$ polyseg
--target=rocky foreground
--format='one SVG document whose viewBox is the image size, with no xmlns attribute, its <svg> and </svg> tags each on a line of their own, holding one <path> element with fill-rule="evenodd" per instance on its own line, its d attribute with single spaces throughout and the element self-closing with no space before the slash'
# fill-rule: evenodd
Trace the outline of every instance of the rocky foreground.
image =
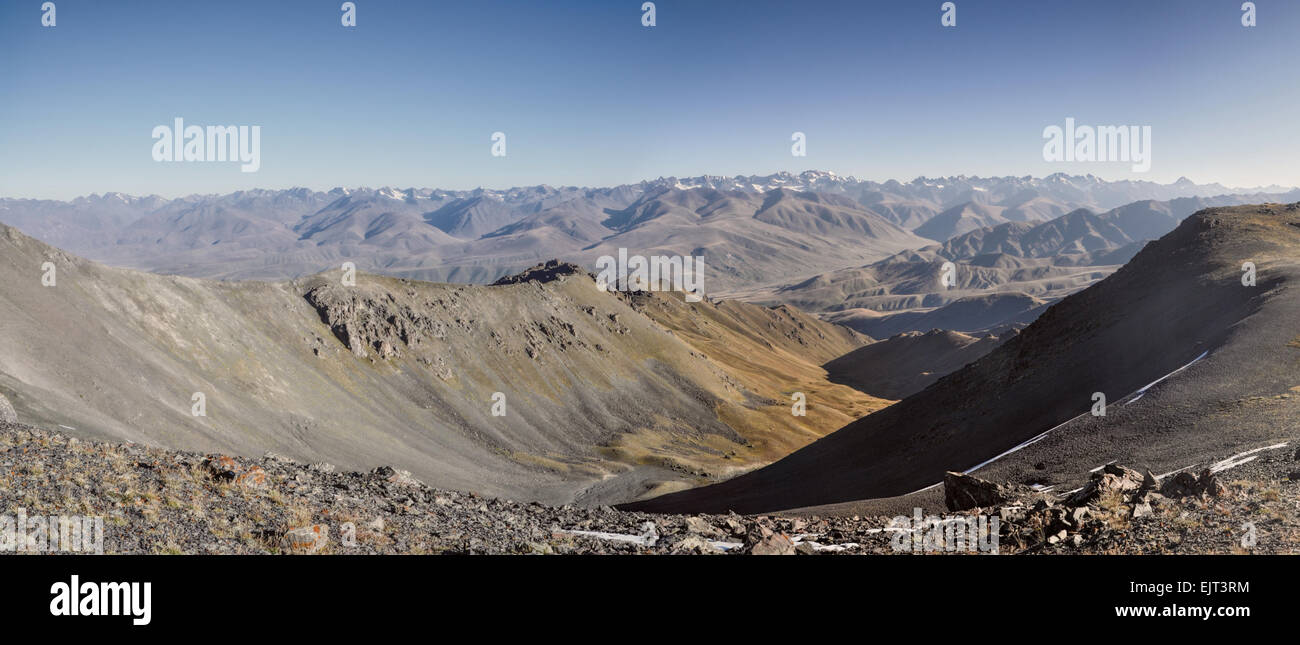
<svg viewBox="0 0 1300 645">
<path fill-rule="evenodd" d="M 977 539 L 954 548 L 923 526 L 882 517 L 697 516 L 621 512 L 609 508 L 554 507 L 429 488 L 402 471 L 380 466 L 369 473 L 335 471 L 329 464 L 302 464 L 270 453 L 259 460 L 157 449 L 134 444 L 97 444 L 0 420 L 0 515 L 103 516 L 105 553 L 274 554 L 752 554 L 979 552 Z M 1162 479 L 1113 464 L 1096 473 L 1082 489 L 1061 495 L 950 474 L 944 486 L 949 520 L 997 519 L 998 553 L 1294 553 L 1300 551 L 1300 455 L 1292 448 L 1273 450 L 1226 472 L 1181 473 Z M 910 539 L 918 525 L 926 538 Z"/>
</svg>

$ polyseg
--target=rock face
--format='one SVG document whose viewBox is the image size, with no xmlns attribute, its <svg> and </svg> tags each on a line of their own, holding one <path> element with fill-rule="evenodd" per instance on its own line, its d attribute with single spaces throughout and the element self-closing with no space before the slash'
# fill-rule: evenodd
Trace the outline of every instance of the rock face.
<svg viewBox="0 0 1300 645">
<path fill-rule="evenodd" d="M 2 394 L 0 394 L 0 422 L 17 423 L 17 415 L 15 410 L 6 397 Z"/>
<path fill-rule="evenodd" d="M 380 360 L 399 357 L 403 349 L 418 344 L 427 338 L 445 338 L 448 332 L 446 322 L 437 320 L 395 299 L 392 294 L 349 289 L 325 284 L 312 289 L 305 294 L 306 300 L 312 305 L 337 338 L 358 357 L 366 358 L 373 352 Z"/>
</svg>

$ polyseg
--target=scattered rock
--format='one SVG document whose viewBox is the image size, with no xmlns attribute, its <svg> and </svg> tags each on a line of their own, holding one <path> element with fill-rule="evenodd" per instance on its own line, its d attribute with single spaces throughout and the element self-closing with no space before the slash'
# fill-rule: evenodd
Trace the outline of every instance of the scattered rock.
<svg viewBox="0 0 1300 645">
<path fill-rule="evenodd" d="M 895 533 L 883 530 L 890 518 L 849 516 L 810 517 L 717 515 L 647 515 L 604 507 L 552 506 L 427 487 L 391 466 L 365 473 L 333 472 L 269 455 L 260 459 L 189 453 L 128 444 L 76 443 L 49 431 L 6 425 L 0 429 L 0 471 L 13 473 L 13 486 L 0 488 L 0 502 L 54 512 L 62 497 L 43 494 L 44 474 L 73 464 L 94 486 L 106 476 L 139 491 L 161 485 L 160 495 L 122 500 L 91 495 L 79 501 L 105 517 L 144 512 L 160 520 L 106 535 L 106 553 L 384 553 L 607 554 L 630 553 L 732 554 L 895 553 Z M 1232 494 L 1207 505 L 1200 496 L 1223 496 L 1227 490 L 1209 471 L 1161 479 L 1114 465 L 1093 475 L 1093 490 L 1118 493 L 1097 504 L 1075 504 L 1045 492 L 954 476 L 946 490 L 969 491 L 959 502 L 988 504 L 976 495 L 990 492 L 1011 500 L 958 515 L 992 514 L 1003 553 L 1228 552 L 1239 549 L 1237 530 L 1244 518 L 1292 511 L 1300 488 L 1278 481 L 1300 475 L 1292 461 L 1260 459 L 1234 472 Z M 216 533 L 204 518 L 254 518 Z M 1260 548 L 1269 553 L 1290 548 L 1291 542 L 1275 540 Z M 258 493 L 230 491 L 233 485 L 250 486 L 265 485 Z M 35 504 L 22 498 L 32 491 L 39 497 Z M 336 547 L 330 540 L 339 534 L 347 537 Z M 735 549 L 717 545 L 724 542 L 739 543 Z M 351 522 L 365 527 L 354 533 Z"/>
</svg>

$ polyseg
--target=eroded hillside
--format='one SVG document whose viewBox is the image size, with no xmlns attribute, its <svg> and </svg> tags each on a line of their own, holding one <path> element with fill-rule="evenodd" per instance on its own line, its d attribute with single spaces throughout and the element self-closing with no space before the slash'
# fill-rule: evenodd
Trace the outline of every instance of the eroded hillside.
<svg viewBox="0 0 1300 645">
<path fill-rule="evenodd" d="M 878 408 L 883 402 L 824 381 L 823 356 L 850 351 L 866 339 L 800 314 L 750 306 L 678 303 L 678 316 L 648 317 L 614 294 L 598 291 L 585 271 L 495 286 L 455 286 L 359 274 L 355 286 L 343 286 L 339 272 L 286 283 L 220 283 L 110 268 L 58 251 L 7 227 L 0 229 L 0 390 L 12 401 L 21 420 L 87 438 L 108 438 L 176 448 L 256 455 L 268 451 L 356 468 L 395 464 L 438 486 L 525 499 L 598 503 L 694 485 L 761 465 L 837 427 L 848 417 Z M 733 360 L 737 355 L 710 349 L 710 342 L 729 344 L 738 337 L 766 338 L 798 367 L 789 380 Z M 832 402 L 843 413 L 797 417 L 790 414 L 790 393 L 800 388 Z M 730 321 L 712 341 L 691 331 L 692 320 Z M 783 324 L 800 332 L 772 335 Z"/>
</svg>

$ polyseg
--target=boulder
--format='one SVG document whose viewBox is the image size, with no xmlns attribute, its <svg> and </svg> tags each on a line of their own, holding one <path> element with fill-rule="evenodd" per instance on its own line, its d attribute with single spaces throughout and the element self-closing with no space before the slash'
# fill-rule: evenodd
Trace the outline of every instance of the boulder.
<svg viewBox="0 0 1300 645">
<path fill-rule="evenodd" d="M 1138 471 L 1113 464 L 1108 464 L 1099 471 L 1092 474 L 1088 483 L 1069 498 L 1068 503 L 1073 506 L 1083 505 L 1110 494 L 1121 494 L 1134 493 L 1142 489 L 1147 480 L 1146 476 Z"/>
<path fill-rule="evenodd" d="M 281 546 L 284 551 L 289 553 L 308 554 L 319 552 L 328 542 L 328 527 L 320 524 L 314 524 L 292 529 L 285 534 L 281 541 Z"/>
<path fill-rule="evenodd" d="M 715 546 L 708 540 L 696 535 L 689 535 L 676 543 L 672 547 L 672 553 L 679 554 L 703 554 L 716 553 L 721 552 L 719 548 Z"/>
<path fill-rule="evenodd" d="M 1016 491 L 1011 487 L 998 484 L 969 475 L 950 471 L 945 474 L 943 483 L 945 504 L 949 511 L 961 511 L 981 507 L 992 507 L 1002 505 L 1015 499 Z"/>
<path fill-rule="evenodd" d="M 725 536 L 724 532 L 708 523 L 707 521 L 699 517 L 687 517 L 685 520 L 686 530 L 690 533 L 711 538 L 721 538 Z"/>
<path fill-rule="evenodd" d="M 793 542 L 789 537 L 782 533 L 771 533 L 752 545 L 748 552 L 753 555 L 794 555 L 798 553 Z"/>
<path fill-rule="evenodd" d="M 398 469 L 386 465 L 378 467 L 371 471 L 371 475 L 376 478 L 385 482 L 402 486 L 420 486 L 421 482 L 413 477 L 409 471 Z"/>
</svg>

